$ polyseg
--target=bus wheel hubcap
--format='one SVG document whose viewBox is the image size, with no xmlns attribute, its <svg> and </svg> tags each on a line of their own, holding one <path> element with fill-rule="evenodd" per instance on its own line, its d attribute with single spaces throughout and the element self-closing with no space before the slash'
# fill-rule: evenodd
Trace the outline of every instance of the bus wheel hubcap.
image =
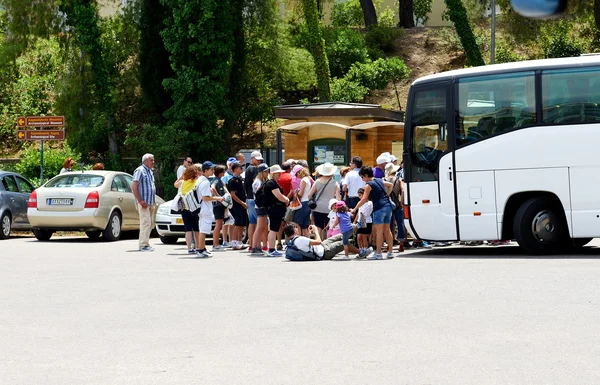
<svg viewBox="0 0 600 385">
<path fill-rule="evenodd" d="M 535 238 L 538 242 L 543 243 L 550 243 L 556 240 L 559 236 L 557 226 L 559 222 L 557 217 L 549 210 L 545 210 L 538 213 L 534 218 L 532 224 L 532 231 Z"/>
</svg>

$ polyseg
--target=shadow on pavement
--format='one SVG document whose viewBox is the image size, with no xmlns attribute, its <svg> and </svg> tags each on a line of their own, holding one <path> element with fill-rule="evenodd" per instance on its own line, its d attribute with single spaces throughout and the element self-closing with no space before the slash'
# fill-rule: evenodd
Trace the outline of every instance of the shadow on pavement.
<svg viewBox="0 0 600 385">
<path fill-rule="evenodd" d="M 507 258 L 516 259 L 600 259 L 600 248 L 594 247 L 585 247 L 565 253 L 553 255 L 541 255 L 541 256 L 526 254 L 522 249 L 516 246 L 504 246 L 492 247 L 488 246 L 478 247 L 467 247 L 435 248 L 416 252 L 408 254 L 400 254 L 396 257 L 403 258 L 460 259 L 509 259 Z"/>
</svg>

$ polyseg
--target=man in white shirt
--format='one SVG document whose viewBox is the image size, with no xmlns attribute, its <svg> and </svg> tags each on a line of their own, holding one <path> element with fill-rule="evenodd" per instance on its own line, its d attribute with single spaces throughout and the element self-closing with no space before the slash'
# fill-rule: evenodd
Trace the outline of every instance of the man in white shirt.
<svg viewBox="0 0 600 385">
<path fill-rule="evenodd" d="M 356 206 L 360 199 L 358 197 L 358 190 L 365 187 L 365 183 L 359 175 L 359 171 L 362 166 L 362 159 L 358 156 L 354 156 L 351 161 L 349 165 L 353 168 L 347 173 L 342 185 L 347 191 L 347 205 L 351 210 Z"/>
<path fill-rule="evenodd" d="M 344 251 L 344 248 L 342 240 L 342 233 L 322 241 L 318 229 L 313 225 L 309 225 L 308 231 L 314 235 L 315 239 L 311 239 L 301 235 L 301 229 L 294 223 L 289 223 L 284 228 L 284 233 L 286 237 L 286 240 L 295 237 L 294 244 L 299 250 L 306 252 L 312 251 L 316 255 L 324 260 L 331 260 L 338 254 Z M 348 244 L 349 252 L 357 255 L 360 251 L 352 244 Z"/>
<path fill-rule="evenodd" d="M 179 166 L 177 170 L 177 179 L 181 178 L 182 175 L 185 169 L 193 164 L 192 162 L 192 158 L 188 156 L 188 157 L 185 158 L 182 164 L 182 165 Z"/>
</svg>

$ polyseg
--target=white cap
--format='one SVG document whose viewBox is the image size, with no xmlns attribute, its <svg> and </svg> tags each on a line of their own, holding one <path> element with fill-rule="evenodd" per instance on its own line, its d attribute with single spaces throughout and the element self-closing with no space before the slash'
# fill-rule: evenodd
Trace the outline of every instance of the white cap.
<svg viewBox="0 0 600 385">
<path fill-rule="evenodd" d="M 253 151 L 251 154 L 251 158 L 258 159 L 256 160 L 261 160 L 262 162 L 263 158 L 260 152 L 261 151 Z"/>
<path fill-rule="evenodd" d="M 379 166 L 379 164 L 386 164 L 390 162 L 390 160 L 391 154 L 388 152 L 384 152 L 386 153 L 382 153 L 376 160 L 376 162 Z"/>
<path fill-rule="evenodd" d="M 392 154 L 390 157 L 390 162 L 392 162 L 392 163 L 398 160 L 396 156 Z"/>
</svg>

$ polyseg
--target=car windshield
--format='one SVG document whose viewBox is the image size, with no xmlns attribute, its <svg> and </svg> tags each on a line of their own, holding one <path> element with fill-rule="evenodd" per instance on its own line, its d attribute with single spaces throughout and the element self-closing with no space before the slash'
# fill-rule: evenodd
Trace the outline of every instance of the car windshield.
<svg viewBox="0 0 600 385">
<path fill-rule="evenodd" d="M 102 185 L 104 181 L 104 177 L 99 175 L 87 174 L 69 173 L 57 177 L 48 182 L 45 186 L 49 188 L 78 187 L 98 187 Z"/>
</svg>

